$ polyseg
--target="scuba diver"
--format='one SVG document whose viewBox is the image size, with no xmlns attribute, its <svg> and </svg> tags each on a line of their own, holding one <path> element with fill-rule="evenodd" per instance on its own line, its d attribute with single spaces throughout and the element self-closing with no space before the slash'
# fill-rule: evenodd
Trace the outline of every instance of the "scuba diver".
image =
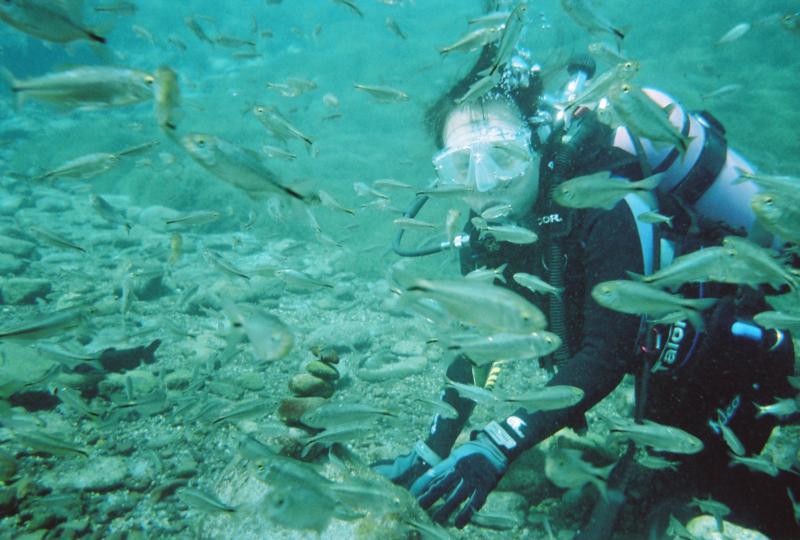
<svg viewBox="0 0 800 540">
<path fill-rule="evenodd" d="M 757 326 L 751 317 L 767 308 L 762 292 L 749 287 L 710 282 L 685 285 L 679 291 L 686 297 L 720 299 L 703 314 L 703 330 L 684 320 L 656 324 L 641 317 L 605 309 L 589 294 L 601 282 L 629 279 L 629 273 L 649 275 L 678 256 L 720 243 L 728 235 L 746 236 L 764 246 L 773 241 L 758 226 L 748 202 L 757 189 L 752 182 L 732 182 L 750 166 L 726 144 L 724 128 L 708 112 L 686 112 L 664 93 L 646 88 L 645 93 L 666 112 L 687 147 L 659 144 L 637 135 L 626 124 L 613 128 L 602 121 L 599 105 L 568 106 L 594 75 L 595 64 L 589 55 L 577 55 L 568 64 L 570 79 L 559 96 L 544 95 L 540 66 L 532 65 L 527 52 L 517 47 L 494 88 L 475 100 L 460 99 L 491 67 L 498 49 L 487 44 L 473 69 L 431 108 L 427 118 L 440 150 L 432 157 L 440 186 L 460 186 L 473 218 L 490 208 L 506 207 L 507 215 L 487 220 L 489 225 L 515 224 L 536 232 L 540 240 L 528 245 L 495 239 L 490 231 L 481 232 L 469 221 L 463 233 L 437 247 L 414 251 L 402 247 L 402 230 L 395 239 L 394 250 L 402 256 L 417 256 L 459 248 L 462 275 L 481 267 L 494 268 L 503 265 L 508 286 L 548 314 L 549 330 L 561 336 L 562 346 L 540 363 L 553 374 L 547 384 L 581 388 L 585 397 L 577 404 L 561 410 L 529 412 L 523 408 L 472 433 L 469 441 L 452 449 L 476 404 L 448 386 L 440 398 L 458 411 L 455 419 L 435 415 L 426 440 L 417 442 L 409 453 L 373 464 L 374 471 L 409 489 L 424 509 L 434 507 L 432 519 L 443 524 L 453 514 L 455 527 L 464 528 L 517 457 L 566 426 L 585 427 L 584 413 L 613 391 L 628 372 L 636 375 L 636 421 L 649 420 L 681 428 L 702 440 L 704 451 L 685 459 L 675 476 L 696 496 L 711 496 L 731 506 L 737 522 L 782 539 L 799 533 L 786 486 L 800 496 L 797 474 L 781 470 L 773 476 L 741 466 L 729 467 L 729 432 L 735 432 L 747 456 L 758 455 L 779 419 L 759 413 L 757 405 L 796 395 L 786 379 L 794 371 L 794 353 L 789 333 Z M 600 171 L 633 181 L 661 173 L 653 198 L 628 195 L 611 209 L 562 207 L 553 200 L 553 191 L 566 180 Z M 628 481 L 635 449 L 632 443 L 609 478 L 609 490 L 622 494 L 612 502 L 599 501 L 582 538 L 610 538 Z M 484 386 L 488 370 L 461 353 L 449 366 L 445 375 L 454 382 Z M 548 284 L 563 290 L 561 295 L 535 295 L 510 278 L 518 271 L 545 277 Z M 637 218 L 653 210 L 672 217 L 671 224 Z M 415 217 L 427 198 L 421 195 L 406 212 L 407 217 Z M 654 516 L 663 532 L 669 515 Z"/>
</svg>

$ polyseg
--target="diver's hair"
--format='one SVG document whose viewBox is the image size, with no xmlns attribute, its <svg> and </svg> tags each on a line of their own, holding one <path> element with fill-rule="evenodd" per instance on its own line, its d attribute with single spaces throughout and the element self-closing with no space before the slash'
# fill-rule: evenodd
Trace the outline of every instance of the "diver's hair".
<svg viewBox="0 0 800 540">
<path fill-rule="evenodd" d="M 437 147 L 443 147 L 443 129 L 448 115 L 455 107 L 456 99 L 464 95 L 472 84 L 480 78 L 480 72 L 491 68 L 496 49 L 493 45 L 483 47 L 480 56 L 470 71 L 429 107 L 425 113 L 425 125 L 434 138 Z M 494 3 L 489 0 L 487 4 Z"/>
</svg>

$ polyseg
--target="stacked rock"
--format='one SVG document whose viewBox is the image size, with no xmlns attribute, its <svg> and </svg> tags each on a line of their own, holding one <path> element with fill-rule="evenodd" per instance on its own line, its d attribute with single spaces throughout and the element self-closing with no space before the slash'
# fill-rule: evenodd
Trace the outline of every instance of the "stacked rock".
<svg viewBox="0 0 800 540">
<path fill-rule="evenodd" d="M 278 413 L 282 421 L 288 425 L 302 426 L 300 419 L 303 414 L 317 408 L 333 395 L 335 388 L 334 384 L 339 379 L 340 375 L 335 365 L 340 361 L 338 355 L 334 349 L 320 349 L 316 348 L 311 351 L 316 358 L 305 366 L 305 372 L 296 374 L 289 382 L 289 389 L 294 396 L 283 399 L 279 407 Z"/>
</svg>

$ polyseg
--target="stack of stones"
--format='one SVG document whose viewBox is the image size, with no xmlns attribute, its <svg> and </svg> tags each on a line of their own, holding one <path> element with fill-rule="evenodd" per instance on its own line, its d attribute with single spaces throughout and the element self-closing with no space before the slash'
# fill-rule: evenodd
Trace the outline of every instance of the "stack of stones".
<svg viewBox="0 0 800 540">
<path fill-rule="evenodd" d="M 311 351 L 316 358 L 305 366 L 305 372 L 296 374 L 289 382 L 289 389 L 293 395 L 284 399 L 279 406 L 278 413 L 283 422 L 291 426 L 305 427 L 300 420 L 303 414 L 317 408 L 333 395 L 335 388 L 334 384 L 339 379 L 340 375 L 336 367 L 339 362 L 339 357 L 334 349 L 315 349 Z"/>
</svg>

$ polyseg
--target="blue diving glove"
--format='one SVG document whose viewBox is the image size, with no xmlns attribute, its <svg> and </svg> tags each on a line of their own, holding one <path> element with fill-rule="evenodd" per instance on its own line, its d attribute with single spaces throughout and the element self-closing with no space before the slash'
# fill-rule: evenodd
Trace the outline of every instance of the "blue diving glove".
<svg viewBox="0 0 800 540">
<path fill-rule="evenodd" d="M 496 422 L 492 422 L 485 430 L 477 433 L 475 439 L 456 448 L 449 457 L 425 473 L 411 486 L 410 491 L 417 499 L 422 508 L 429 509 L 439 498 L 444 499 L 444 504 L 433 514 L 432 519 L 439 523 L 445 522 L 452 513 L 464 503 L 455 520 L 455 526 L 460 529 L 469 522 L 474 512 L 480 509 L 507 469 L 510 460 L 509 455 L 502 449 L 501 445 L 508 447 L 506 443 L 509 439 L 514 447 L 517 443 Z M 497 437 L 501 438 L 499 445 Z"/>
<path fill-rule="evenodd" d="M 393 460 L 381 460 L 372 464 L 371 468 L 376 472 L 398 485 L 407 488 L 423 474 L 429 470 L 433 466 L 441 462 L 441 458 L 423 442 L 419 441 L 411 452 L 407 454 L 399 456 Z"/>
</svg>

